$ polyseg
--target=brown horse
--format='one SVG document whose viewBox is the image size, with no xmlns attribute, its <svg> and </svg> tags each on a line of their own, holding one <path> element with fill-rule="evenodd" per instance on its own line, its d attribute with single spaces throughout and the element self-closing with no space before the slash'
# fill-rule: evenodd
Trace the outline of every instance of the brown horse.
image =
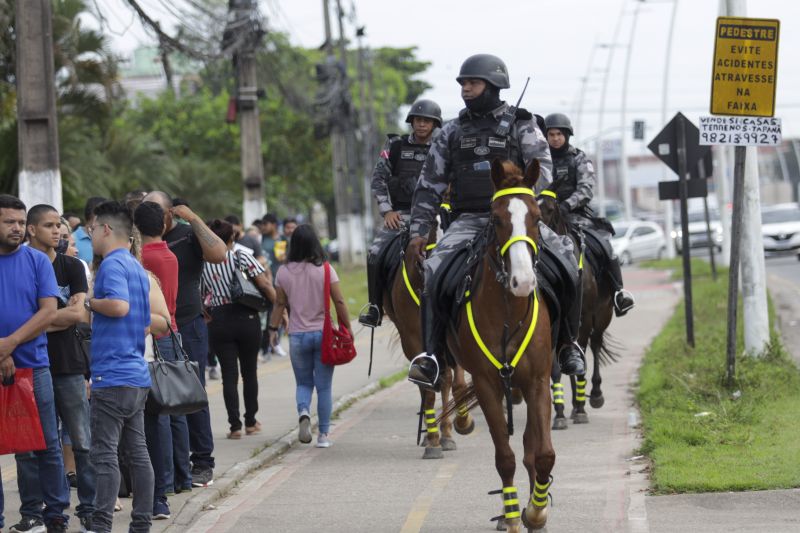
<svg viewBox="0 0 800 533">
<path fill-rule="evenodd" d="M 581 304 L 581 322 L 577 341 L 584 351 L 590 346 L 593 354 L 592 388 L 589 401 L 593 408 L 603 407 L 604 399 L 601 387 L 601 377 L 600 366 L 616 360 L 616 355 L 609 348 L 605 333 L 613 317 L 613 293 L 608 282 L 598 277 L 594 266 L 583 257 L 580 243 L 559 211 L 557 199 L 546 192 L 539 195 L 539 204 L 543 222 L 560 235 L 570 235 L 575 243 L 576 256 L 581 266 L 581 283 L 582 287 Z M 586 375 L 570 376 L 573 409 L 571 416 L 574 424 L 589 423 L 588 415 L 585 410 L 585 397 Z M 553 401 L 556 415 L 553 421 L 553 429 L 568 429 L 567 420 L 564 413 L 563 389 L 561 383 L 561 374 L 558 362 L 554 361 L 552 372 Z"/>
<path fill-rule="evenodd" d="M 404 254 L 402 258 L 403 263 L 391 284 L 389 290 L 384 290 L 383 299 L 384 310 L 394 324 L 399 334 L 402 349 L 409 362 L 423 350 L 420 314 L 420 299 L 423 287 L 423 274 L 410 256 Z M 421 400 L 420 417 L 424 417 L 426 436 L 424 440 L 425 448 L 423 459 L 442 459 L 444 451 L 456 450 L 457 446 L 452 437 L 453 424 L 449 415 L 437 418 L 435 409 L 436 393 L 420 387 Z M 442 406 L 449 405 L 451 390 L 461 395 L 467 386 L 463 369 L 457 366 L 444 372 L 441 390 Z M 472 432 L 475 426 L 474 419 L 464 406 L 456 414 L 455 427 L 457 433 L 466 435 Z M 431 231 L 428 243 L 435 243 L 437 239 L 438 223 Z"/>
<path fill-rule="evenodd" d="M 523 174 L 513 163 L 493 160 L 491 174 L 496 192 L 492 200 L 490 221 L 487 229 L 488 245 L 480 260 L 455 332 L 448 331 L 448 347 L 460 363 L 473 376 L 467 398 L 456 397 L 460 401 L 469 400 L 472 407 L 476 398 L 485 416 L 495 448 L 495 465 L 502 482 L 503 513 L 497 526 L 513 533 L 520 532 L 522 524 L 531 529 L 543 528 L 547 519 L 549 490 L 555 457 L 550 435 L 550 372 L 552 360 L 551 327 L 548 310 L 537 290 L 535 264 L 538 253 L 540 211 L 532 191 L 539 174 L 539 163 L 535 159 Z M 520 389 L 527 407 L 527 421 L 523 437 L 524 451 L 523 462 L 528 472 L 531 494 L 521 513 L 514 478 L 517 461 L 508 440 L 513 431 L 511 387 Z M 508 415 L 504 410 L 504 398 Z"/>
</svg>

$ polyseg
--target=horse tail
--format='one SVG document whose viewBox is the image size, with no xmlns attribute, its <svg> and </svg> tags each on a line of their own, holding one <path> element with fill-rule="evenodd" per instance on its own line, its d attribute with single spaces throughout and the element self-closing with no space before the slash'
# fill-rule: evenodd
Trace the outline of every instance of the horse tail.
<svg viewBox="0 0 800 533">
<path fill-rule="evenodd" d="M 619 341 L 617 340 L 606 330 L 599 337 L 599 345 L 592 345 L 592 350 L 595 357 L 597 357 L 600 364 L 605 366 L 618 361 L 621 356 L 620 352 L 622 347 Z"/>
<path fill-rule="evenodd" d="M 442 421 L 454 415 L 464 416 L 467 412 L 472 410 L 478 406 L 478 401 L 476 392 L 473 384 L 471 381 L 464 390 L 459 392 L 453 391 L 453 398 L 442 408 L 442 412 L 437 419 L 437 425 Z"/>
</svg>

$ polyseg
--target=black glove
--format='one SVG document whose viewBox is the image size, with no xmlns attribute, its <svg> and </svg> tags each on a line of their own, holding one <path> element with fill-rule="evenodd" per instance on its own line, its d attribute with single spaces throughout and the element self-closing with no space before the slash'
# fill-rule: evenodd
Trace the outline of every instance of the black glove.
<svg viewBox="0 0 800 533">
<path fill-rule="evenodd" d="M 563 202 L 559 204 L 559 209 L 561 213 L 561 217 L 564 218 L 568 217 L 568 216 L 571 211 L 569 204 L 567 202 Z"/>
</svg>

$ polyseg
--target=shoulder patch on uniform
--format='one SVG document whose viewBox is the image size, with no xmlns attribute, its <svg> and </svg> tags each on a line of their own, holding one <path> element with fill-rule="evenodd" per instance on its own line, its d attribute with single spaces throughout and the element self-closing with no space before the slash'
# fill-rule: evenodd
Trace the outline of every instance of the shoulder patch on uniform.
<svg viewBox="0 0 800 533">
<path fill-rule="evenodd" d="M 518 108 L 516 111 L 515 115 L 516 119 L 526 120 L 530 120 L 534 117 L 533 116 L 529 111 L 523 108 Z"/>
</svg>

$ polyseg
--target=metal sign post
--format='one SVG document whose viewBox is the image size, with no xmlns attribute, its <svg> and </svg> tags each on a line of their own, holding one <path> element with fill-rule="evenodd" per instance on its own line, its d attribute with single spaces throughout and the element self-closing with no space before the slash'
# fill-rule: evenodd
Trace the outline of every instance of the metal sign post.
<svg viewBox="0 0 800 533">
<path fill-rule="evenodd" d="M 728 385 L 732 385 L 735 374 L 736 345 L 738 293 L 738 283 L 740 251 L 742 228 L 742 216 L 735 216 L 742 211 L 744 186 L 744 173 L 746 154 L 746 147 L 735 146 L 734 171 L 733 210 L 731 236 L 731 247 L 729 271 L 728 304 L 727 314 L 728 322 L 726 361 L 726 381 Z"/>
<path fill-rule="evenodd" d="M 715 282 L 717 279 L 717 274 L 715 256 L 715 251 L 716 247 L 713 240 L 710 222 L 710 218 L 707 195 L 703 197 L 704 213 L 705 218 L 707 239 L 709 246 L 709 257 L 712 274 L 712 278 Z M 705 181 L 708 177 L 706 174 L 706 166 L 703 160 L 698 162 L 698 171 L 702 180 Z M 709 153 L 706 159 L 711 160 L 711 154 Z"/>
<path fill-rule="evenodd" d="M 678 174 L 678 182 L 659 182 L 659 195 L 662 200 L 675 198 L 680 199 L 682 256 L 684 287 L 684 296 L 687 343 L 694 348 L 694 340 L 690 242 L 688 224 L 688 197 L 707 197 L 707 185 L 704 179 L 699 179 L 711 173 L 707 166 L 711 163 L 709 146 L 699 146 L 699 129 L 680 112 L 675 116 L 648 145 L 650 151 Z"/>
<path fill-rule="evenodd" d="M 694 348 L 693 308 L 692 301 L 691 254 L 688 224 L 688 199 L 686 134 L 685 119 L 684 115 L 679 115 L 677 126 L 677 152 L 681 215 L 682 237 L 682 251 L 684 287 L 686 330 L 687 343 Z"/>
</svg>

